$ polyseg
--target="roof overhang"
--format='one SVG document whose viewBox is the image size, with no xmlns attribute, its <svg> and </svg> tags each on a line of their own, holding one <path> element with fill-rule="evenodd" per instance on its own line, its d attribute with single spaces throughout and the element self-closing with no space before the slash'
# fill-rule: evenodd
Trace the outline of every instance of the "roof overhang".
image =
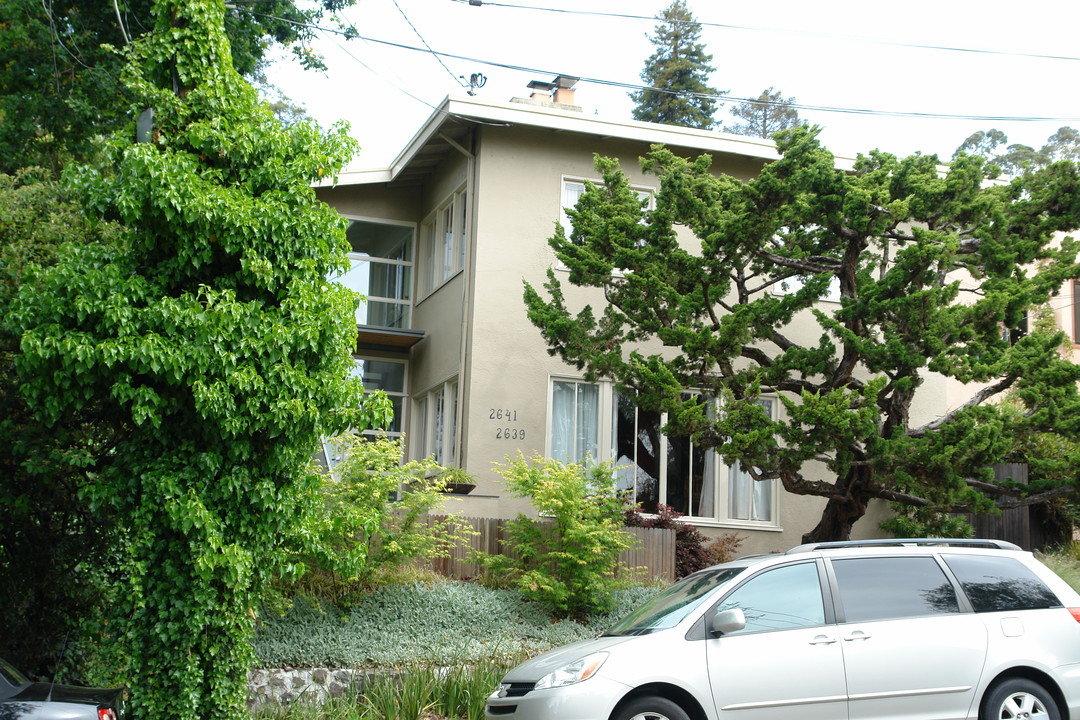
<svg viewBox="0 0 1080 720">
<path fill-rule="evenodd" d="M 357 351 L 370 350 L 385 351 L 406 354 L 410 348 L 424 338 L 425 334 L 424 330 L 412 329 L 390 328 L 362 325 L 358 325 L 357 346 Z"/>
<path fill-rule="evenodd" d="M 426 121 L 388 168 L 346 170 L 337 177 L 336 185 L 355 185 L 398 181 L 426 171 L 440 160 L 451 147 L 468 147 L 467 135 L 476 125 L 526 126 L 607 138 L 639 142 L 646 145 L 661 144 L 703 152 L 725 154 L 769 161 L 780 159 L 775 144 L 772 140 L 706 130 L 630 120 L 611 120 L 572 111 L 525 102 L 496 103 L 473 97 L 447 97 Z M 853 159 L 837 157 L 837 169 L 851 170 Z"/>
</svg>

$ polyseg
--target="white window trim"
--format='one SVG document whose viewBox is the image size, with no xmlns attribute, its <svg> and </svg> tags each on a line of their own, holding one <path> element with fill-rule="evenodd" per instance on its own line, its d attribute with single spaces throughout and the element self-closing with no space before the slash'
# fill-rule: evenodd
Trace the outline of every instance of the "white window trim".
<svg viewBox="0 0 1080 720">
<path fill-rule="evenodd" d="M 365 296 L 367 301 L 373 300 L 389 304 L 404 305 L 408 307 L 409 322 L 406 327 L 411 327 L 413 310 L 418 293 L 416 269 L 419 229 L 416 223 L 412 222 L 398 221 L 366 216 L 347 214 L 342 213 L 341 217 L 351 222 L 353 221 L 407 228 L 412 231 L 412 246 L 411 250 L 412 260 L 406 261 L 372 257 L 353 252 L 351 248 L 347 255 L 350 261 L 356 260 L 408 267 L 410 276 L 410 298 L 406 300 L 369 294 Z"/>
<path fill-rule="evenodd" d="M 568 197 L 567 190 L 569 185 L 581 186 L 583 192 L 585 183 L 589 182 L 599 187 L 603 187 L 605 185 L 602 179 L 588 178 L 577 176 L 563 175 L 560 187 L 560 212 L 558 220 L 569 238 L 572 228 L 572 224 L 566 208 L 576 206 L 576 200 L 572 203 L 568 203 Z M 648 199 L 647 208 L 651 210 L 655 205 L 656 188 L 648 186 L 631 184 L 631 188 L 638 194 L 639 199 Z M 569 268 L 556 257 L 554 261 L 554 268 L 561 271 L 569 271 Z M 614 275 L 619 276 L 623 275 L 623 271 L 615 270 Z"/>
<path fill-rule="evenodd" d="M 422 282 L 418 292 L 421 300 L 431 295 L 464 270 L 469 228 L 468 188 L 464 183 L 444 198 L 420 224 L 418 257 L 422 259 Z M 449 247 L 445 242 L 447 236 L 445 219 L 447 210 L 450 214 L 451 234 Z"/>
<path fill-rule="evenodd" d="M 782 532 L 783 528 L 780 524 L 780 498 L 783 489 L 776 480 L 767 480 L 772 486 L 770 514 L 772 520 L 764 521 L 729 519 L 729 493 L 731 466 L 727 465 L 718 455 L 714 455 L 713 470 L 713 506 L 716 510 L 716 516 L 685 515 L 685 519 L 693 524 L 708 527 L 746 529 Z M 593 459 L 600 462 L 613 460 L 613 404 L 615 400 L 614 383 L 606 380 L 590 383 L 579 376 L 563 375 L 551 375 L 548 380 L 547 391 L 545 455 L 552 457 L 553 408 L 554 382 L 593 384 L 599 386 L 597 430 L 599 457 Z M 668 442 L 660 445 L 659 465 L 663 470 L 659 482 L 659 495 L 667 501 L 668 479 L 666 470 L 668 466 Z M 772 400 L 772 418 L 777 419 L 780 405 L 779 398 L 773 394 L 761 398 Z M 661 416 L 661 423 L 666 422 L 666 416 Z"/>
<path fill-rule="evenodd" d="M 405 434 L 405 430 L 408 426 L 409 416 L 409 392 L 408 383 L 409 377 L 407 360 L 366 355 L 354 355 L 353 359 L 355 368 L 357 361 L 380 362 L 395 364 L 403 366 L 403 375 L 402 390 L 383 390 L 390 398 L 400 398 L 401 416 L 398 420 L 397 424 L 400 429 L 396 431 L 380 429 L 365 429 L 361 434 L 370 436 L 387 437 L 400 440 Z M 365 393 L 377 390 L 365 386 Z"/>
<path fill-rule="evenodd" d="M 461 420 L 461 402 L 459 377 L 453 376 L 430 387 L 413 398 L 413 402 L 416 406 L 414 431 L 412 437 L 419 438 L 419 443 L 414 443 L 410 448 L 410 454 L 414 459 L 433 458 L 436 462 L 445 467 L 457 466 L 459 461 L 459 440 Z M 445 428 L 440 447 L 441 453 L 436 450 L 437 431 L 435 410 L 439 392 L 443 393 L 444 411 L 448 402 L 451 409 L 449 426 Z"/>
</svg>

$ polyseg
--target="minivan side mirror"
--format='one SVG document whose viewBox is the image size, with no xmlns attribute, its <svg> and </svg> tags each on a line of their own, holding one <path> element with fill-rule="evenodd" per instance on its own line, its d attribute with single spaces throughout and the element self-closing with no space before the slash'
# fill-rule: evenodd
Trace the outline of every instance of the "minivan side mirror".
<svg viewBox="0 0 1080 720">
<path fill-rule="evenodd" d="M 746 627 L 746 621 L 744 613 L 741 608 L 732 608 L 715 613 L 711 623 L 711 630 L 716 635 L 722 635 L 727 634 L 741 630 Z"/>
</svg>

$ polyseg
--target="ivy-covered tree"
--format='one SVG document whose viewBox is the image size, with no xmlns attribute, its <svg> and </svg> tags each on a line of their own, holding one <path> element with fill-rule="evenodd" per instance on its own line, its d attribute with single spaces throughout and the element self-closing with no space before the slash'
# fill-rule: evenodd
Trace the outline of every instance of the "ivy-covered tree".
<svg viewBox="0 0 1080 720">
<path fill-rule="evenodd" d="M 116 227 L 87 219 L 65 189 L 40 170 L 27 169 L 13 176 L 0 175 L 0 415 L 0 578 L 0 628 L 0 655 L 34 677 L 53 677 L 65 643 L 83 619 L 93 616 L 102 598 L 101 571 L 108 572 L 108 556 L 117 546 L 116 526 L 111 516 L 94 514 L 79 495 L 91 481 L 95 457 L 109 448 L 112 430 L 95 405 L 67 414 L 46 431 L 20 397 L 14 365 L 20 339 L 10 326 L 10 307 L 29 265 L 54 265 L 64 243 L 112 243 Z"/>
<path fill-rule="evenodd" d="M 716 123 L 714 118 L 717 107 L 716 96 L 721 93 L 708 86 L 708 77 L 715 69 L 709 64 L 712 59 L 700 41 L 701 27 L 683 0 L 675 0 L 657 18 L 660 22 L 650 40 L 657 49 L 647 60 L 640 77 L 648 87 L 629 95 L 635 104 L 632 115 L 635 120 L 706 129 L 711 129 Z"/>
<path fill-rule="evenodd" d="M 135 718 L 244 718 L 253 619 L 263 587 L 275 572 L 286 572 L 307 511 L 314 510 L 318 477 L 310 463 L 321 436 L 385 421 L 390 406 L 380 394 L 365 400 L 359 383 L 350 379 L 355 333 L 355 294 L 326 278 L 346 266 L 345 226 L 335 211 L 316 199 L 310 183 L 333 176 L 356 150 L 342 128 L 325 135 L 310 120 L 283 127 L 234 68 L 223 27 L 224 0 L 160 0 L 153 8 L 154 31 L 132 44 L 122 78 L 136 109 L 153 109 L 152 129 L 137 143 L 135 122 L 110 141 L 101 167 L 74 168 L 68 177 L 94 215 L 116 220 L 126 229 L 124 245 L 70 244 L 55 265 L 28 279 L 12 308 L 13 327 L 21 336 L 21 355 L 15 359 L 27 403 L 48 426 L 97 402 L 119 430 L 84 496 L 96 513 L 114 518 L 128 540 L 122 571 L 127 580 L 117 614 L 129 660 L 130 709 Z"/>
<path fill-rule="evenodd" d="M 763 91 L 757 99 L 744 102 L 733 107 L 730 112 L 739 121 L 727 128 L 727 132 L 754 137 L 768 138 L 777 132 L 801 124 L 795 105 L 795 98 L 784 98 L 781 93 L 770 87 Z"/>
<path fill-rule="evenodd" d="M 95 138 L 114 131 L 124 120 L 130 96 L 119 79 L 124 60 L 117 51 L 153 29 L 152 0 L 48 0 L 4 0 L 0 10 L 0 172 L 9 172 L 34 164 L 52 169 L 56 175 L 68 159 L 85 160 L 90 156 Z M 355 0 L 320 0 L 302 5 L 294 0 L 261 0 L 231 3 L 223 19 L 232 46 L 234 67 L 243 75 L 252 75 L 264 62 L 271 45 L 289 46 L 305 65 L 317 68 L 323 65 L 307 44 L 315 35 L 313 24 L 351 4 Z"/>
<path fill-rule="evenodd" d="M 756 480 L 777 480 L 786 492 L 825 499 L 819 522 L 804 535 L 807 541 L 845 539 L 874 498 L 939 511 L 988 511 L 1014 489 L 995 486 L 990 466 L 1002 460 L 1018 434 L 1052 431 L 1074 439 L 1080 434 L 1079 366 L 1059 356 L 1060 334 L 1032 333 L 1012 344 L 1001 328 L 1017 327 L 1027 308 L 1045 303 L 1065 279 L 1078 276 L 1075 241 L 1054 234 L 1080 225 L 1080 173 L 1074 164 L 1060 163 L 1009 184 L 986 185 L 982 158 L 960 157 L 946 172 L 934 156 L 896 157 L 876 151 L 858 159 L 852 171 L 839 170 L 812 130 L 797 128 L 777 135 L 780 157 L 747 182 L 710 170 L 710 156 L 687 161 L 658 146 L 641 163 L 661 180 L 653 209 L 640 199 L 612 159 L 597 160 L 604 186 L 591 185 L 570 215 L 574 226 L 569 238 L 560 227 L 550 242 L 574 285 L 603 288 L 603 308 L 571 309 L 558 276 L 550 272 L 545 294 L 525 286 L 527 313 L 555 353 L 593 378 L 610 377 L 645 410 L 667 412 L 667 431 L 717 451 L 728 464 L 739 463 Z M 967 384 L 969 400 L 947 408 L 939 396 L 942 378 Z M 756 401 L 765 394 L 778 396 L 784 411 L 773 420 Z M 1028 503 L 1069 492 L 1069 487 L 1031 488 Z M 1009 390 L 1025 410 L 1009 413 L 993 401 Z M 694 242 L 680 241 L 679 225 L 693 232 Z M 840 302 L 820 302 L 834 292 Z"/>
</svg>

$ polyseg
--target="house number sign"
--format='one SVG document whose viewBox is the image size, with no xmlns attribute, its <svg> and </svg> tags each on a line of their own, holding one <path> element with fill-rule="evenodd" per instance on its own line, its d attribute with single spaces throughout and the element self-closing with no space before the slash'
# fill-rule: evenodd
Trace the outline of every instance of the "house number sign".
<svg viewBox="0 0 1080 720">
<path fill-rule="evenodd" d="M 524 440 L 526 437 L 526 432 L 524 428 L 515 427 L 511 424 L 518 422 L 518 411 L 515 409 L 499 408 L 491 408 L 489 411 L 489 420 L 496 423 L 495 435 L 495 439 L 508 440 Z"/>
</svg>

